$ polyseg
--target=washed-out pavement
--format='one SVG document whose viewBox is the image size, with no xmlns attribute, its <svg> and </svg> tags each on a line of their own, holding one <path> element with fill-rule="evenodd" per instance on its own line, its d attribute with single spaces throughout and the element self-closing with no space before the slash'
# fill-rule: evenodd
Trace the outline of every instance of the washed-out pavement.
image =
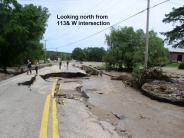
<svg viewBox="0 0 184 138">
<path fill-rule="evenodd" d="M 70 79 L 59 78 L 60 88 L 58 92 L 57 101 L 59 134 L 61 138 L 117 138 L 121 137 L 126 138 L 181 138 L 184 136 L 184 132 L 182 128 L 184 128 L 184 108 L 174 105 L 166 103 L 162 103 L 151 99 L 143 95 L 137 90 L 127 87 L 125 88 L 121 81 L 112 80 L 107 76 L 103 75 L 102 77 L 98 76 Z M 54 79 L 56 78 L 50 78 L 44 81 L 40 76 L 36 76 L 36 80 L 31 87 L 31 91 L 27 86 L 18 86 L 17 83 L 28 80 L 35 75 L 33 71 L 33 75 L 28 75 L 25 73 L 0 82 L 0 137 L 5 138 L 34 138 L 39 137 L 43 110 L 46 97 L 51 91 Z M 64 62 L 60 71 L 58 65 L 55 65 L 51 67 L 46 67 L 39 70 L 39 75 L 56 72 L 77 72 L 81 70 L 72 66 L 72 64 L 78 64 L 76 63 L 70 63 L 68 71 L 65 63 Z M 52 138 L 52 128 L 51 109 L 49 110 L 48 133 L 48 137 Z"/>
<path fill-rule="evenodd" d="M 59 130 L 61 138 L 97 138 L 102 137 L 107 138 L 111 137 L 115 138 L 119 137 L 132 138 L 180 138 L 184 136 L 184 132 L 182 128 L 184 127 L 184 108 L 174 105 L 167 103 L 163 103 L 149 98 L 141 94 L 139 91 L 129 87 L 124 86 L 121 81 L 112 80 L 107 76 L 103 75 L 102 77 L 98 76 L 92 76 L 88 78 L 66 79 L 62 80 L 59 92 L 60 96 L 58 96 L 58 108 Z M 88 98 L 87 98 L 80 93 L 84 91 Z M 113 72 L 109 74 L 113 74 L 117 75 L 122 73 Z"/>
</svg>

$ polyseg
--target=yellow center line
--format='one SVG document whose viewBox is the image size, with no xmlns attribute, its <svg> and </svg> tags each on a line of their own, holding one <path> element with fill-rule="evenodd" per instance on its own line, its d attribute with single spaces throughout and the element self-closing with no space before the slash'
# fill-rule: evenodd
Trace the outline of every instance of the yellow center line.
<svg viewBox="0 0 184 138">
<path fill-rule="evenodd" d="M 49 114 L 50 100 L 52 96 L 52 132 L 53 138 L 59 138 L 58 125 L 57 110 L 56 99 L 54 98 L 55 88 L 56 90 L 57 78 L 56 81 L 55 80 L 52 86 L 51 94 L 48 94 L 48 95 L 45 101 L 44 108 L 42 116 L 42 120 L 40 129 L 40 133 L 39 138 L 47 138 L 48 136 L 48 120 Z"/>
<path fill-rule="evenodd" d="M 51 98 L 50 94 L 49 94 L 46 99 L 44 106 L 43 114 L 42 115 L 42 120 L 41 125 L 39 138 L 47 138 L 48 123 L 49 110 L 50 102 L 50 96 Z"/>
<path fill-rule="evenodd" d="M 54 97 L 52 100 L 52 128 L 53 138 L 59 138 L 58 125 L 57 111 L 56 99 Z"/>
</svg>

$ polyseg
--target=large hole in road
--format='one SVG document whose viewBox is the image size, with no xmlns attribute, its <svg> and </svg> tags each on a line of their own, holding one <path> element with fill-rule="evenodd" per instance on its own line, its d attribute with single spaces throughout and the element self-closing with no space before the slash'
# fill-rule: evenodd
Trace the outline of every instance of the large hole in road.
<svg viewBox="0 0 184 138">
<path fill-rule="evenodd" d="M 86 77 L 87 75 L 87 74 L 80 72 L 59 72 L 55 73 L 49 73 L 44 75 L 40 75 L 43 79 L 47 79 L 51 77 L 58 77 L 67 78 L 71 78 Z"/>
</svg>

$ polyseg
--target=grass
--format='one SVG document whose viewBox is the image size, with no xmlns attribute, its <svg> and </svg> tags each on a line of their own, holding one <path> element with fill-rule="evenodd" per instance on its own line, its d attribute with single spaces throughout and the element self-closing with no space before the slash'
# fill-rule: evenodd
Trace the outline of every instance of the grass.
<svg viewBox="0 0 184 138">
<path fill-rule="evenodd" d="M 174 68 L 178 68 L 179 64 L 180 63 L 170 63 L 164 67 Z"/>
</svg>

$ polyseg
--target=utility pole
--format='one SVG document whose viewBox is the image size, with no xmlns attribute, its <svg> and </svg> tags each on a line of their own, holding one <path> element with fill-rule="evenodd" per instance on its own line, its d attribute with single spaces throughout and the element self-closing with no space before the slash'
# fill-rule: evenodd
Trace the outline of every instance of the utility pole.
<svg viewBox="0 0 184 138">
<path fill-rule="evenodd" d="M 46 63 L 46 44 L 47 40 L 45 38 L 44 42 L 45 40 L 44 51 L 44 55 L 45 53 L 44 58 L 44 63 Z"/>
<path fill-rule="evenodd" d="M 149 46 L 149 21 L 150 7 L 150 0 L 148 0 L 147 3 L 147 14 L 146 27 L 146 38 L 145 51 L 145 58 L 144 67 L 147 68 L 148 60 L 148 54 L 149 48 L 148 50 Z"/>
</svg>

